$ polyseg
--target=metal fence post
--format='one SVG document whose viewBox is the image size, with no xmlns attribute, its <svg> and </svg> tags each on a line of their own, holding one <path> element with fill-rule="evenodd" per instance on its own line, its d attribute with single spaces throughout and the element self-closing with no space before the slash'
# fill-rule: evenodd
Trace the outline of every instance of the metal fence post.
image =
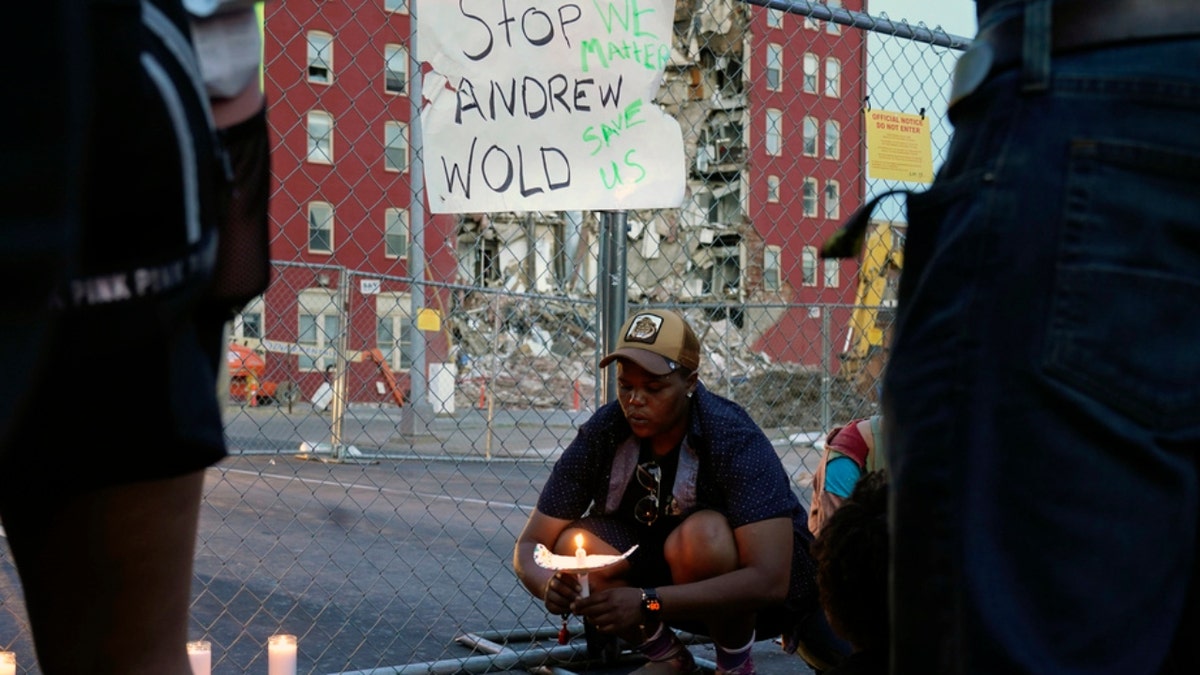
<svg viewBox="0 0 1200 675">
<path fill-rule="evenodd" d="M 831 383 L 832 378 L 830 353 L 832 344 L 831 314 L 830 307 L 823 307 L 821 314 L 821 338 L 820 347 L 822 375 L 821 379 L 820 408 L 821 429 L 823 433 L 829 430 L 832 422 Z"/>
<path fill-rule="evenodd" d="M 410 286 L 411 314 L 409 321 L 412 328 L 410 344 L 411 361 L 410 372 L 410 392 L 408 404 L 401 409 L 400 432 L 411 437 L 416 433 L 416 419 L 421 419 L 426 425 L 433 416 L 433 410 L 428 398 L 428 379 L 424 338 L 417 322 L 425 306 L 425 272 L 426 254 L 424 236 L 425 232 L 423 146 L 420 117 L 423 92 L 422 66 L 418 59 L 417 3 L 409 3 L 410 19 L 409 23 L 410 115 L 409 125 L 412 160 L 409 173 L 410 189 L 409 213 L 410 243 L 408 270 L 411 281 Z"/>
<path fill-rule="evenodd" d="M 626 318 L 627 294 L 626 234 L 628 219 L 628 211 L 605 211 L 601 215 L 601 248 L 598 296 L 600 322 L 601 350 L 599 358 L 613 349 L 620 337 L 619 331 Z M 616 400 L 616 379 L 615 368 L 605 373 L 600 373 L 597 379 L 598 405 Z"/>
</svg>

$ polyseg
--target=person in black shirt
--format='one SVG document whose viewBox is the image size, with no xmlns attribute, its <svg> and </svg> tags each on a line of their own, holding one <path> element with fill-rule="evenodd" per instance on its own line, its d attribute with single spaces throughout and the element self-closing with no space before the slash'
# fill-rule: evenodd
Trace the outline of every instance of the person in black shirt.
<svg viewBox="0 0 1200 675">
<path fill-rule="evenodd" d="M 600 362 L 617 364 L 618 400 L 599 409 L 583 426 L 555 466 L 515 547 L 513 565 L 523 584 L 555 614 L 575 612 L 604 634 L 619 636 L 649 658 L 644 672 L 664 675 L 695 670 L 694 660 L 670 626 L 711 637 L 716 644 L 718 671 L 743 674 L 755 672 L 749 649 L 755 641 L 783 635 L 785 647 L 822 666 L 836 662 L 849 648 L 831 633 L 818 606 L 805 512 L 769 439 L 740 406 L 705 389 L 698 378 L 701 345 L 682 315 L 671 311 L 639 311 L 626 322 L 616 349 Z M 639 546 L 628 559 L 589 575 L 590 597 L 580 597 L 581 585 L 573 574 L 542 569 L 533 562 L 538 543 L 563 556 L 576 552 L 575 536 L 582 536 L 588 553 L 617 554 Z"/>
<path fill-rule="evenodd" d="M 265 214 L 260 188 L 266 175 L 255 170 L 249 184 L 229 174 L 224 142 L 240 146 L 244 130 L 221 140 L 190 32 L 190 19 L 180 0 L 64 0 L 14 6 L 8 18 L 18 45 L 31 47 L 20 77 L 42 80 L 4 107 L 4 125 L 20 139 L 0 146 L 5 209 L 0 234 L 4 274 L 15 276 L 1 300 L 4 396 L 0 398 L 0 519 L 19 575 L 40 670 L 47 673 L 144 673 L 186 675 L 191 671 L 186 651 L 194 553 L 205 470 L 226 456 L 216 374 L 226 367 L 223 328 L 240 300 L 261 292 L 262 274 L 246 283 L 215 286 L 220 231 L 228 224 L 231 204 L 239 217 Z M 263 168 L 263 136 L 257 136 L 241 164 Z M 246 117 L 221 114 L 233 128 Z"/>
</svg>

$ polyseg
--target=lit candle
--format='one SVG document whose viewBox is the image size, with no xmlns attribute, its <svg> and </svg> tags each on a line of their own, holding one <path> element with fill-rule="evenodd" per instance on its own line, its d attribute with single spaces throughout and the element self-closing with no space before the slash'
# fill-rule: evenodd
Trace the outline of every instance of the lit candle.
<svg viewBox="0 0 1200 675">
<path fill-rule="evenodd" d="M 268 650 L 269 658 L 268 675 L 296 675 L 297 669 L 297 636 L 286 634 L 278 634 L 268 637 Z"/>
<path fill-rule="evenodd" d="M 16 656 L 15 652 L 5 651 L 0 651 L 0 675 L 16 675 Z"/>
<path fill-rule="evenodd" d="M 583 546 L 584 538 L 582 533 L 576 535 L 575 542 L 577 547 L 576 552 L 576 566 L 582 570 L 577 574 L 582 586 L 580 597 L 588 597 L 590 593 L 588 575 L 586 571 L 587 561 L 586 562 L 587 553 Z"/>
<path fill-rule="evenodd" d="M 193 675 L 211 675 L 211 643 L 206 640 L 190 641 L 186 645 L 190 664 Z"/>
<path fill-rule="evenodd" d="M 584 538 L 581 533 L 576 535 L 575 542 L 577 547 L 576 552 L 576 560 L 578 567 L 582 568 L 586 567 L 586 558 L 587 554 L 584 548 Z"/>
</svg>

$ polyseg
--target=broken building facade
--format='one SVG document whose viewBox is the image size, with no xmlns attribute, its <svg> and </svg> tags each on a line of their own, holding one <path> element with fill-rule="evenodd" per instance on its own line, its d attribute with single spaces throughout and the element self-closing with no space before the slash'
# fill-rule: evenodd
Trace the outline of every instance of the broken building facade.
<svg viewBox="0 0 1200 675">
<path fill-rule="evenodd" d="M 796 349 L 797 332 L 811 345 L 828 338 L 818 325 L 824 305 L 854 302 L 855 269 L 816 259 L 816 247 L 863 197 L 861 106 L 864 90 L 865 40 L 860 33 L 846 34 L 841 26 L 731 0 L 677 0 L 675 12 L 674 47 L 657 103 L 681 123 L 689 177 L 685 202 L 680 209 L 635 211 L 628 214 L 627 277 L 628 302 L 704 306 L 712 318 L 728 318 L 768 360 L 818 365 L 820 349 Z M 529 293 L 595 294 L 600 242 L 599 216 L 593 212 L 471 214 L 460 219 L 456 232 L 459 283 Z M 845 336 L 846 312 L 836 309 L 833 331 Z"/>
<path fill-rule="evenodd" d="M 270 289 L 237 318 L 234 337 L 265 355 L 268 380 L 294 382 L 306 398 L 334 373 L 346 379 L 348 400 L 387 402 L 393 395 L 379 385 L 391 372 L 406 391 L 417 354 L 428 370 L 452 363 L 460 379 L 483 372 L 495 381 L 507 358 L 550 359 L 522 364 L 570 387 L 593 371 L 600 234 L 598 213 L 580 211 L 430 215 L 415 222 L 409 127 L 412 111 L 408 48 L 412 19 L 403 0 L 293 0 L 266 4 L 264 79 L 273 139 L 272 256 L 276 266 Z M 721 378 L 765 363 L 834 371 L 847 333 L 856 285 L 854 262 L 818 260 L 818 246 L 862 200 L 865 191 L 862 106 L 865 99 L 865 34 L 839 25 L 736 0 L 678 0 L 675 4 L 673 47 L 657 103 L 680 122 L 688 178 L 683 207 L 627 213 L 627 294 L 630 303 L 678 306 L 698 325 Z M 864 0 L 846 0 L 844 10 L 863 10 Z"/>
</svg>

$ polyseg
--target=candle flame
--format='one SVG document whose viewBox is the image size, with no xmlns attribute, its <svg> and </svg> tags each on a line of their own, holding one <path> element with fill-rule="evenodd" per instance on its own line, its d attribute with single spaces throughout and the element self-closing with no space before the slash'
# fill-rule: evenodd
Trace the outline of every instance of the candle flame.
<svg viewBox="0 0 1200 675">
<path fill-rule="evenodd" d="M 576 545 L 577 549 L 582 549 L 584 540 L 582 533 L 578 533 L 574 538 Z"/>
</svg>

